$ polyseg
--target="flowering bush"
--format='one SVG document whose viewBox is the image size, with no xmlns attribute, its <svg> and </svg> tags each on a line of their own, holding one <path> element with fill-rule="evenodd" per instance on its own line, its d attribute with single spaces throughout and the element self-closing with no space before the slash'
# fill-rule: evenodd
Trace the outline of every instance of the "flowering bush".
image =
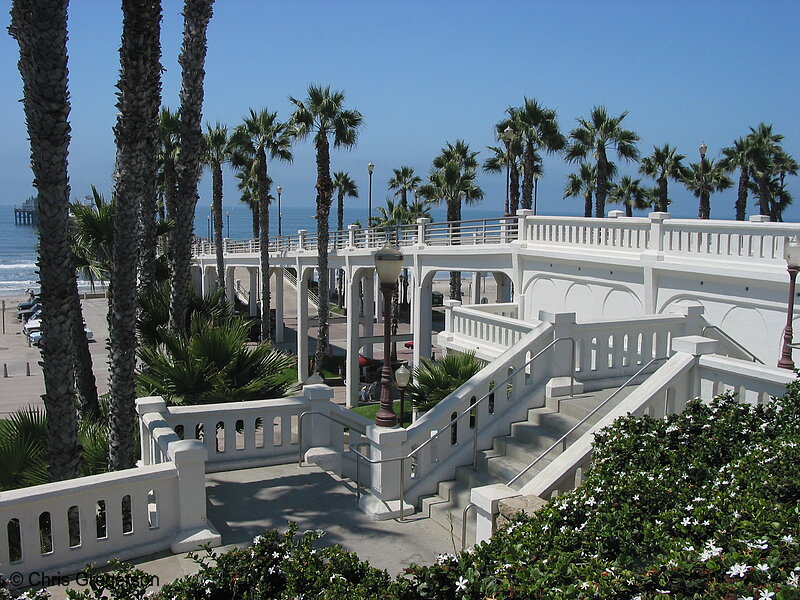
<svg viewBox="0 0 800 600">
<path fill-rule="evenodd" d="M 582 486 L 552 501 L 531 517 L 520 517 L 486 543 L 456 555 L 441 555 L 433 566 L 411 565 L 395 580 L 337 546 L 318 547 L 322 532 L 307 532 L 298 537 L 294 524 L 283 535 L 271 530 L 256 538 L 251 548 L 195 556 L 201 572 L 166 585 L 157 596 L 166 600 L 234 599 L 328 599 L 471 600 L 537 598 L 673 599 L 786 600 L 800 597 L 800 385 L 794 383 L 785 397 L 757 407 L 738 403 L 729 395 L 710 402 L 691 401 L 683 413 L 663 420 L 628 416 L 596 435 L 594 463 Z"/>
</svg>

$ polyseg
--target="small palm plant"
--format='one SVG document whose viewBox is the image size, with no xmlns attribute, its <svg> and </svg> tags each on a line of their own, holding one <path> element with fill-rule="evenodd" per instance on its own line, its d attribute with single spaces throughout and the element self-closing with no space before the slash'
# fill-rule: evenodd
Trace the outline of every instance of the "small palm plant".
<svg viewBox="0 0 800 600">
<path fill-rule="evenodd" d="M 485 363 L 476 357 L 474 351 L 464 354 L 452 353 L 447 355 L 439 361 L 434 361 L 423 358 L 420 365 L 414 371 L 414 382 L 408 385 L 406 392 L 416 409 L 423 411 L 428 411 L 484 368 Z"/>
</svg>

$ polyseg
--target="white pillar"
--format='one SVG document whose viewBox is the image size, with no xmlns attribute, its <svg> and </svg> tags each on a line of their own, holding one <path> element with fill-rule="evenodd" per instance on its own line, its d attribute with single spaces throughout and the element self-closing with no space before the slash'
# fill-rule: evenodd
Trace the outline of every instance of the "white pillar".
<svg viewBox="0 0 800 600">
<path fill-rule="evenodd" d="M 228 302 L 233 303 L 236 297 L 235 282 L 235 267 L 225 267 L 225 276 L 226 298 Z"/>
<path fill-rule="evenodd" d="M 414 343 L 413 360 L 414 366 L 420 366 L 420 357 L 431 358 L 432 312 L 432 277 L 427 279 L 423 273 L 419 273 L 414 281 L 413 292 L 413 301 L 415 308 L 413 326 Z"/>
<path fill-rule="evenodd" d="M 404 485 L 408 486 L 410 481 L 410 459 L 402 462 L 398 460 L 389 462 L 371 464 L 371 493 L 364 494 L 359 501 L 359 507 L 374 520 L 387 520 L 414 513 L 414 507 L 406 502 L 401 502 L 401 467 L 405 473 Z M 381 460 L 402 457 L 405 451 L 404 443 L 407 439 L 407 430 L 399 427 L 389 428 L 372 425 L 367 427 L 367 437 L 370 443 L 372 459 Z"/>
<path fill-rule="evenodd" d="M 483 274 L 479 271 L 474 271 L 472 278 L 472 292 L 470 300 L 472 304 L 480 304 L 481 298 L 481 286 L 483 279 Z"/>
<path fill-rule="evenodd" d="M 375 314 L 375 283 L 377 279 L 373 270 L 365 274 L 361 281 L 364 295 L 363 304 L 364 311 L 362 325 L 363 323 L 362 334 L 365 337 L 372 336 L 374 332 Z M 364 355 L 368 357 L 373 357 L 373 344 L 366 344 L 364 347 Z"/>
<path fill-rule="evenodd" d="M 304 270 L 298 264 L 297 275 L 297 331 L 298 377 L 299 381 L 304 382 L 309 378 L 309 362 L 308 335 L 309 325 L 308 294 L 308 279 L 305 275 Z"/>
<path fill-rule="evenodd" d="M 285 340 L 284 307 L 284 279 L 285 269 L 282 267 L 276 269 L 274 273 L 275 279 L 274 304 L 276 317 L 275 322 L 275 330 L 274 334 L 276 343 L 283 343 Z"/>
<path fill-rule="evenodd" d="M 511 293 L 510 278 L 502 272 L 493 272 L 492 274 L 496 283 L 496 302 L 501 303 L 511 302 Z"/>
<path fill-rule="evenodd" d="M 359 286 L 360 276 L 353 276 L 357 271 L 351 267 L 346 273 L 346 304 L 347 315 L 346 368 L 346 405 L 348 409 L 358 405 L 360 380 L 358 357 L 360 347 L 359 326 L 360 319 L 359 308 Z"/>
</svg>

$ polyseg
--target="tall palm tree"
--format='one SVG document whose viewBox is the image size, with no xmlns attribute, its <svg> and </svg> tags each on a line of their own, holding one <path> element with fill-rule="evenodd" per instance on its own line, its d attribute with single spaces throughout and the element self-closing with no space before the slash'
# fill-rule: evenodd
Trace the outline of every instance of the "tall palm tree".
<svg viewBox="0 0 800 600">
<path fill-rule="evenodd" d="M 710 218 L 710 193 L 722 191 L 733 186 L 733 181 L 725 174 L 726 170 L 713 160 L 705 160 L 705 164 L 691 162 L 682 179 L 684 186 L 700 200 L 700 207 L 699 218 L 706 219 Z"/>
<path fill-rule="evenodd" d="M 434 204 L 444 202 L 447 206 L 447 220 L 452 223 L 461 220 L 461 208 L 462 202 L 472 203 L 484 198 L 484 193 L 476 183 L 477 152 L 471 152 L 465 142 L 459 140 L 454 144 L 448 144 L 433 161 L 434 168 L 429 176 L 428 182 L 418 188 L 419 195 Z M 461 272 L 450 272 L 450 299 L 461 300 Z M 454 232 L 452 243 L 458 243 L 457 233 Z"/>
<path fill-rule="evenodd" d="M 641 186 L 641 179 L 634 179 L 629 176 L 623 176 L 618 183 L 612 187 L 609 197 L 609 201 L 615 203 L 620 203 L 624 205 L 627 217 L 632 217 L 634 209 L 639 210 L 643 210 L 651 206 L 650 189 Z"/>
<path fill-rule="evenodd" d="M 567 161 L 584 161 L 590 154 L 596 159 L 596 172 L 595 217 L 604 218 L 605 204 L 610 176 L 609 169 L 608 150 L 615 150 L 618 156 L 626 160 L 637 160 L 639 155 L 636 145 L 640 138 L 635 132 L 622 128 L 621 123 L 627 115 L 627 111 L 616 117 L 609 116 L 605 107 L 597 106 L 592 109 L 588 119 L 579 118 L 577 127 L 570 132 L 569 136 L 572 142 L 567 151 Z"/>
<path fill-rule="evenodd" d="M 737 199 L 735 205 L 736 220 L 744 221 L 746 217 L 746 213 L 748 192 L 748 184 L 750 177 L 750 171 L 753 165 L 753 139 L 747 135 L 747 137 L 739 138 L 734 141 L 733 145 L 722 149 L 722 153 L 723 157 L 720 162 L 720 165 L 729 172 L 738 169 L 739 173 L 737 193 Z"/>
<path fill-rule="evenodd" d="M 141 207 L 139 202 L 151 183 L 143 181 L 147 177 L 155 178 L 155 147 L 160 99 L 152 88 L 157 78 L 153 70 L 160 72 L 158 54 L 153 49 L 158 45 L 150 37 L 158 34 L 161 15 L 158 3 L 124 0 L 123 5 L 123 33 L 120 51 L 121 74 L 119 84 L 118 116 L 115 132 L 117 151 L 114 199 L 114 217 L 111 280 L 115 292 L 110 299 L 109 338 L 110 389 L 109 400 L 109 468 L 114 471 L 135 466 L 135 351 L 137 342 L 135 333 L 137 274 L 137 256 L 140 250 L 140 239 L 137 228 Z M 185 269 L 188 280 L 188 248 Z"/>
<path fill-rule="evenodd" d="M 566 138 L 560 133 L 555 110 L 545 108 L 536 100 L 525 97 L 523 105 L 514 112 L 512 128 L 521 139 L 523 145 L 522 164 L 522 178 L 521 200 L 523 209 L 532 209 L 534 180 L 537 174 L 541 175 L 541 159 L 538 152 L 542 150 L 552 153 L 562 150 L 566 144 Z"/>
<path fill-rule="evenodd" d="M 418 218 L 430 218 L 430 205 L 425 201 L 416 201 L 405 207 L 400 202 L 396 203 L 394 201 L 387 199 L 386 206 L 378 206 L 379 216 L 373 219 L 375 228 L 386 228 L 415 223 Z"/>
<path fill-rule="evenodd" d="M 505 174 L 507 157 L 508 153 L 509 183 L 509 212 L 514 215 L 519 207 L 520 195 L 520 167 L 519 163 L 522 152 L 522 145 L 519 137 L 516 137 L 510 142 L 507 153 L 505 146 L 487 146 L 487 149 L 493 154 L 484 161 L 482 169 L 486 172 L 502 173 Z M 502 129 L 497 132 L 498 139 L 502 139 Z"/>
<path fill-rule="evenodd" d="M 345 171 L 334 172 L 333 183 L 334 190 L 337 194 L 337 230 L 342 231 L 344 227 L 344 196 L 358 198 L 358 189 L 356 184 L 349 175 Z M 344 269 L 337 270 L 337 302 L 340 309 L 343 307 L 344 297 L 343 298 L 344 284 Z"/>
<path fill-rule="evenodd" d="M 578 172 L 569 174 L 567 178 L 567 183 L 564 190 L 563 197 L 565 199 L 572 197 L 583 197 L 584 201 L 584 217 L 591 217 L 593 196 L 596 188 L 596 168 L 588 163 L 580 163 L 580 167 Z"/>
<path fill-rule="evenodd" d="M 67 0 L 34 1 L 28 0 L 12 0 L 10 32 L 18 43 L 20 51 L 19 69 L 23 83 L 23 105 L 31 148 L 31 161 L 39 210 L 39 275 L 44 306 L 43 329 L 46 333 L 42 346 L 42 360 L 45 389 L 43 398 L 48 419 L 49 468 L 52 481 L 77 477 L 80 459 L 77 435 L 77 416 L 73 383 L 73 355 L 72 342 L 76 313 L 70 296 L 77 293 L 76 280 L 69 248 L 68 223 L 69 189 L 67 162 L 70 128 L 67 118 L 69 113 L 67 55 Z"/>
<path fill-rule="evenodd" d="M 212 174 L 212 208 L 216 259 L 217 283 L 219 289 L 225 289 L 224 269 L 224 259 L 222 237 L 222 230 L 223 226 L 222 213 L 223 186 L 222 165 L 230 160 L 230 152 L 227 128 L 218 122 L 213 128 L 208 124 L 206 133 L 204 137 L 205 143 L 204 163 L 210 167 Z"/>
<path fill-rule="evenodd" d="M 176 179 L 176 163 L 180 148 L 180 117 L 178 111 L 173 111 L 166 107 L 162 107 L 159 115 L 158 128 L 158 135 L 159 147 L 158 154 L 161 172 L 160 178 L 162 182 L 162 192 L 163 198 L 162 203 L 165 208 L 165 215 L 169 218 L 175 219 L 177 186 Z"/>
<path fill-rule="evenodd" d="M 237 180 L 237 188 L 240 193 L 240 202 L 246 204 L 251 211 L 252 235 L 253 239 L 258 239 L 260 235 L 259 217 L 258 210 L 258 184 L 257 177 L 248 169 L 244 169 L 236 172 L 235 176 Z"/>
<path fill-rule="evenodd" d="M 230 141 L 232 152 L 232 164 L 255 180 L 257 196 L 258 218 L 258 235 L 260 244 L 261 298 L 261 340 L 266 341 L 272 339 L 269 255 L 269 209 L 271 180 L 268 175 L 268 159 L 278 159 L 289 163 L 294 159 L 291 150 L 291 136 L 287 124 L 279 121 L 276 112 L 270 112 L 265 108 L 258 112 L 251 109 L 240 125 L 235 128 Z"/>
<path fill-rule="evenodd" d="M 197 197 L 197 187 L 201 172 L 201 163 L 203 147 L 202 120 L 202 110 L 204 95 L 204 68 L 207 46 L 207 27 L 212 15 L 213 0 L 185 0 L 183 13 L 184 17 L 183 43 L 179 59 L 182 71 L 180 119 L 181 123 L 180 131 L 181 149 L 176 165 L 177 183 L 177 209 L 175 217 L 175 228 L 171 236 L 172 248 L 172 295 L 170 325 L 176 332 L 185 331 L 186 313 L 190 282 L 190 268 L 191 242 Z"/>
<path fill-rule="evenodd" d="M 292 122 L 296 136 L 301 140 L 313 133 L 316 153 L 317 179 L 316 184 L 316 206 L 319 282 L 319 326 L 314 368 L 315 373 L 321 376 L 323 360 L 328 350 L 329 285 L 328 260 L 329 217 L 333 191 L 333 185 L 330 173 L 330 136 L 333 136 L 333 147 L 351 148 L 356 144 L 358 132 L 363 120 L 362 114 L 358 110 L 344 108 L 345 97 L 342 91 L 331 91 L 330 86 L 324 87 L 312 84 L 308 87 L 306 99 L 302 101 L 292 97 L 288 98 L 295 108 L 292 118 Z"/>
<path fill-rule="evenodd" d="M 422 183 L 422 179 L 414 173 L 414 169 L 409 166 L 402 166 L 398 169 L 393 169 L 393 175 L 388 182 L 388 188 L 397 190 L 394 194 L 400 196 L 401 200 L 400 204 L 404 207 L 408 207 L 408 192 L 414 190 Z"/>
<path fill-rule="evenodd" d="M 677 181 L 682 181 L 686 169 L 682 162 L 687 157 L 676 153 L 676 148 L 664 143 L 662 147 L 654 147 L 651 155 L 642 159 L 639 170 L 643 174 L 654 178 L 658 185 L 659 195 L 656 210 L 662 212 L 667 212 L 669 203 L 668 194 L 668 178 Z"/>
<path fill-rule="evenodd" d="M 767 217 L 770 213 L 770 203 L 771 197 L 769 187 L 769 181 L 772 175 L 774 158 L 780 147 L 783 136 L 773 133 L 771 124 L 760 123 L 757 128 L 751 128 L 750 138 L 752 145 L 752 176 L 756 184 L 758 192 L 760 214 Z"/>
</svg>

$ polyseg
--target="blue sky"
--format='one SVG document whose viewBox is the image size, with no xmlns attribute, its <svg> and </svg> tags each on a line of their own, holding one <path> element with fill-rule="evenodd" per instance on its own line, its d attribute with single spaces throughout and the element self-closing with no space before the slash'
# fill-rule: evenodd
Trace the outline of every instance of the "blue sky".
<svg viewBox="0 0 800 600">
<path fill-rule="evenodd" d="M 373 203 L 382 205 L 392 168 L 410 164 L 424 178 L 443 143 L 463 138 L 486 158 L 485 146 L 494 144 L 493 126 L 509 105 L 519 105 L 526 95 L 555 110 L 565 134 L 597 104 L 605 105 L 612 114 L 629 111 L 624 125 L 640 134 L 642 155 L 667 141 L 696 162 L 699 143 L 707 143 L 710 157 L 763 120 L 785 136 L 784 149 L 800 160 L 800 78 L 796 77 L 800 51 L 796 25 L 800 17 L 800 3 L 788 1 L 742 2 L 633 2 L 429 1 L 361 2 L 333 0 L 218 0 L 209 30 L 204 120 L 235 126 L 250 109 L 268 108 L 286 119 L 290 113 L 289 95 L 304 97 L 309 82 L 329 85 L 346 93 L 347 105 L 365 114 L 358 144 L 352 151 L 333 151 L 332 168 L 350 172 L 362 190 L 360 203 L 367 207 L 367 162 L 375 162 Z M 110 191 L 114 154 L 115 89 L 121 22 L 119 3 L 112 0 L 72 0 L 69 44 L 72 139 L 69 168 L 73 195 L 84 196 L 92 183 Z M 15 41 L 6 33 L 10 0 L 0 0 L 0 131 L 0 205 L 18 204 L 32 192 Z M 284 189 L 284 201 L 310 206 L 314 203 L 314 160 L 311 140 L 296 144 L 294 164 L 271 164 L 271 175 Z M 165 0 L 163 30 L 164 104 L 177 107 L 180 79 L 177 60 L 181 39 L 181 1 Z M 540 212 L 548 214 L 582 214 L 581 199 L 561 200 L 566 174 L 575 169 L 559 156 L 547 156 L 539 189 Z M 479 182 L 487 195 L 482 208 L 503 207 L 504 176 L 480 173 Z M 670 183 L 673 215 L 696 216 L 696 200 L 677 183 Z M 712 196 L 712 218 L 732 218 L 735 189 Z M 796 205 L 786 213 L 787 220 L 800 221 L 800 184 L 797 177 L 789 178 Z M 210 178 L 206 173 L 200 188 L 200 207 L 210 204 Z M 226 179 L 226 204 L 239 202 L 231 174 Z M 620 164 L 622 174 L 635 172 L 637 165 Z"/>
</svg>

